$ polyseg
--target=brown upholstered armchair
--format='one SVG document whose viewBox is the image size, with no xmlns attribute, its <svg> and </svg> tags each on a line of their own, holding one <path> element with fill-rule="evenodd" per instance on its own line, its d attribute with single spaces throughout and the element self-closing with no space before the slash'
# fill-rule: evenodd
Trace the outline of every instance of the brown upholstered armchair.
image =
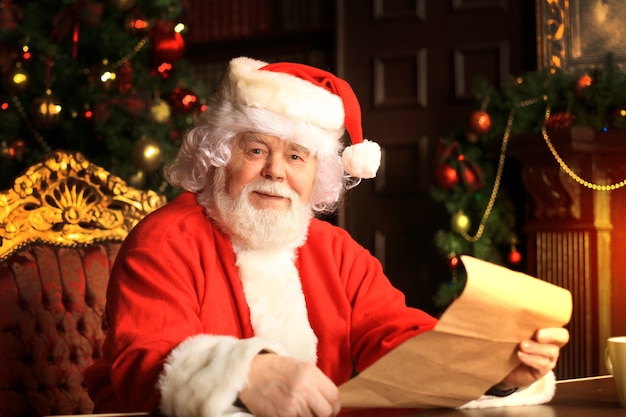
<svg viewBox="0 0 626 417">
<path fill-rule="evenodd" d="M 90 163 L 79 153 L 53 152 L 47 159 L 29 169 L 15 181 L 13 188 L 0 193 L 0 416 L 35 416 L 92 412 L 93 404 L 86 393 L 83 382 L 83 370 L 101 355 L 101 347 L 106 330 L 104 319 L 105 292 L 111 267 L 121 242 L 130 230 L 142 217 L 165 203 L 165 198 L 151 191 L 145 192 L 127 186 L 121 179 Z"/>
</svg>

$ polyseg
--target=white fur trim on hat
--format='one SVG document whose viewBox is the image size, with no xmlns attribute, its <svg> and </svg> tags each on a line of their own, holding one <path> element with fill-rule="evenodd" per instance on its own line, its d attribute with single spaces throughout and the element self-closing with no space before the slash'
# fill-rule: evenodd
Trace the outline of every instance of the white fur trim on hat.
<svg viewBox="0 0 626 417">
<path fill-rule="evenodd" d="M 312 124 L 289 118 L 283 115 L 258 107 L 249 107 L 239 103 L 234 103 L 224 100 L 203 117 L 212 119 L 214 124 L 224 129 L 236 132 L 251 131 L 276 136 L 280 138 L 292 140 L 305 147 L 314 154 L 322 157 L 338 155 L 341 144 L 339 140 L 344 131 L 330 132 Z"/>
<path fill-rule="evenodd" d="M 366 179 L 373 178 L 375 177 L 381 162 L 381 147 L 376 143 L 371 141 L 365 140 L 363 142 L 352 145 L 348 147 L 343 151 L 342 158 L 344 169 L 348 174 L 354 177 Z"/>
<path fill-rule="evenodd" d="M 240 57 L 231 60 L 227 73 L 220 87 L 220 94 L 228 101 L 248 107 L 253 108 L 265 109 L 286 117 L 294 121 L 310 124 L 326 132 L 325 143 L 319 144 L 318 147 L 330 146 L 334 149 L 338 148 L 336 142 L 344 131 L 344 111 L 341 98 L 327 90 L 300 78 L 284 73 L 260 70 L 269 63 L 245 57 Z"/>
<path fill-rule="evenodd" d="M 248 339 L 238 339 L 228 336 L 220 336 L 203 334 L 191 337 L 179 344 L 168 356 L 158 384 L 161 395 L 160 409 L 165 415 L 180 417 L 221 417 L 230 416 L 242 411 L 233 405 L 240 391 L 247 381 L 250 364 L 255 356 L 263 350 L 282 355 L 286 354 L 286 349 L 276 341 L 255 337 Z"/>
<path fill-rule="evenodd" d="M 530 405 L 534 405 L 543 404 L 551 401 L 554 396 L 556 388 L 556 379 L 553 372 L 550 372 L 541 379 L 526 387 L 520 389 L 511 395 L 504 397 L 498 397 L 485 395 L 478 399 L 469 402 L 460 407 L 461 409 L 476 408 L 487 408 L 511 406 Z"/>
</svg>

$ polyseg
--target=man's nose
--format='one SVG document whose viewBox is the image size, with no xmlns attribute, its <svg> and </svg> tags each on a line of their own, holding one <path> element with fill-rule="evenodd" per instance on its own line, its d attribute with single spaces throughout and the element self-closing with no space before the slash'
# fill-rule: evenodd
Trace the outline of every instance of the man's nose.
<svg viewBox="0 0 626 417">
<path fill-rule="evenodd" d="M 270 154 L 263 169 L 261 173 L 263 177 L 267 179 L 276 181 L 281 180 L 285 178 L 285 162 L 282 157 L 282 156 L 274 154 Z"/>
</svg>

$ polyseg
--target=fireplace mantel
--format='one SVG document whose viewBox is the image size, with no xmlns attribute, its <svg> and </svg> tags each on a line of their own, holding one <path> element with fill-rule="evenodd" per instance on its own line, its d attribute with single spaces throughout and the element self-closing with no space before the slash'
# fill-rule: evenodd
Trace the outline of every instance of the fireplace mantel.
<svg viewBox="0 0 626 417">
<path fill-rule="evenodd" d="M 574 311 L 569 327 L 572 340 L 564 349 L 557 371 L 558 378 L 582 377 L 605 373 L 604 360 L 605 339 L 611 335 L 626 334 L 626 308 L 618 298 L 618 294 L 626 294 L 626 237 L 626 187 L 610 191 L 595 190 L 580 183 L 575 176 L 597 185 L 617 184 L 626 178 L 626 132 L 599 133 L 587 128 L 576 127 L 548 133 L 549 139 L 560 158 L 575 175 L 568 174 L 558 162 L 540 133 L 511 136 L 508 155 L 521 163 L 521 179 L 527 192 L 527 210 L 524 230 L 527 235 L 528 273 L 568 289 L 573 295 Z"/>
</svg>

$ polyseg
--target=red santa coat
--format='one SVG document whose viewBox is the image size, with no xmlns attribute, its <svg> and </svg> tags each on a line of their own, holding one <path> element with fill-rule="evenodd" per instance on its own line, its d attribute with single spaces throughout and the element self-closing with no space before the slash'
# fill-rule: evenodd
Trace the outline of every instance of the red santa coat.
<svg viewBox="0 0 626 417">
<path fill-rule="evenodd" d="M 306 241 L 300 247 L 257 253 L 235 252 L 229 239 L 209 220 L 192 193 L 184 193 L 165 207 L 154 212 L 137 225 L 127 238 L 118 254 L 107 293 L 107 315 L 109 327 L 103 355 L 85 374 L 88 388 L 99 412 L 122 411 L 151 411 L 160 407 L 165 414 L 208 416 L 228 414 L 239 390 L 244 386 L 250 360 L 263 349 L 312 361 L 338 385 L 349 379 L 354 370 L 362 370 L 407 338 L 435 327 L 436 319 L 417 309 L 407 307 L 402 293 L 389 283 L 378 260 L 340 228 L 319 220 L 312 220 Z"/>
</svg>

